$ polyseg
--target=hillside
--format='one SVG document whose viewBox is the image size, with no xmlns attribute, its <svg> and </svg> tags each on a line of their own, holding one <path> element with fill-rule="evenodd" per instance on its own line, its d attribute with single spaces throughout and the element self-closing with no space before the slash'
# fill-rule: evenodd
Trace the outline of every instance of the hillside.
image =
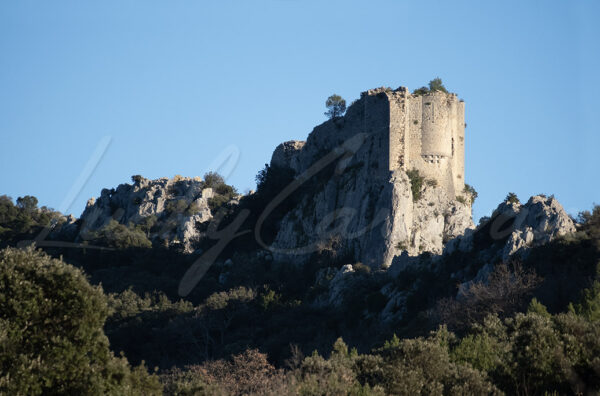
<svg viewBox="0 0 600 396">
<path fill-rule="evenodd" d="M 135 174 L 131 182 L 103 190 L 76 220 L 39 205 L 35 197 L 0 197 L 0 302 L 0 394 L 80 393 L 139 394 L 301 394 L 305 395 L 526 394 L 596 394 L 600 389 L 600 205 L 572 219 L 553 196 L 537 195 L 522 202 L 512 193 L 475 227 L 470 208 L 478 193 L 465 183 L 464 152 L 458 150 L 458 139 L 464 136 L 464 103 L 454 94 L 436 90 L 410 92 L 403 88 L 367 90 L 346 112 L 314 128 L 305 141 L 284 142 L 275 149 L 270 162 L 257 174 L 257 190 L 242 196 L 218 174 L 150 180 Z"/>
</svg>

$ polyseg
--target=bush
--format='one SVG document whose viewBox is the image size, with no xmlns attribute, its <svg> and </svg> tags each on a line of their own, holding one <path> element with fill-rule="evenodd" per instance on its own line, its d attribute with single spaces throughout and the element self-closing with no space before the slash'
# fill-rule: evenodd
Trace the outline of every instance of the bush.
<svg viewBox="0 0 600 396">
<path fill-rule="evenodd" d="M 396 338 L 385 344 L 383 348 L 374 352 L 383 357 L 382 378 L 387 394 L 408 395 L 414 395 L 447 394 L 451 395 L 466 394 L 502 394 L 490 381 L 485 373 L 475 370 L 461 362 L 456 363 L 450 360 L 449 345 L 455 336 L 444 329 L 440 328 L 437 332 L 433 333 L 427 338 L 421 338 L 400 340 Z"/>
<path fill-rule="evenodd" d="M 139 175 L 132 175 L 131 178 L 132 182 L 137 185 L 141 183 L 141 182 L 146 179 L 143 176 Z"/>
<path fill-rule="evenodd" d="M 413 201 L 416 202 L 421 198 L 421 189 L 423 185 L 425 179 L 422 177 L 417 169 L 413 169 L 406 172 L 411 184 L 411 189 L 412 193 Z"/>
<path fill-rule="evenodd" d="M 0 393 L 20 395 L 55 394 L 160 394 L 161 388 L 155 376 L 149 376 L 144 366 L 132 371 L 125 358 L 116 358 L 109 349 L 108 341 L 102 330 L 108 312 L 106 300 L 100 287 L 90 286 L 80 270 L 32 249 L 22 250 L 8 248 L 0 252 Z"/>
<path fill-rule="evenodd" d="M 600 326 L 572 314 L 561 314 L 554 316 L 545 313 L 529 312 L 525 314 L 521 313 L 502 321 L 496 316 L 487 317 L 482 326 L 476 327 L 474 334 L 463 338 L 452 354 L 456 361 L 466 362 L 481 370 L 486 370 L 500 388 L 508 394 L 593 394 L 600 389 L 600 373 L 594 368 L 600 361 L 597 357 L 600 352 Z"/>
<path fill-rule="evenodd" d="M 225 184 L 225 182 L 223 178 L 220 174 L 210 171 L 212 172 L 207 172 L 204 176 L 204 184 L 206 188 L 211 188 L 215 189 L 220 186 L 224 184 Z"/>
<path fill-rule="evenodd" d="M 460 299 L 443 299 L 438 302 L 436 312 L 442 323 L 447 324 L 452 330 L 464 331 L 476 324 L 481 323 L 490 314 L 495 314 L 506 317 L 525 309 L 532 293 L 541 280 L 533 271 L 525 271 L 519 263 L 514 263 L 511 268 L 505 264 L 498 264 L 488 277 L 487 282 L 481 281 L 472 283 L 463 291 Z"/>
<path fill-rule="evenodd" d="M 440 92 L 448 93 L 448 92 L 444 86 L 441 79 L 438 77 L 435 78 L 429 82 L 429 87 L 430 91 L 442 91 Z"/>
<path fill-rule="evenodd" d="M 250 349 L 233 357 L 231 361 L 219 360 L 199 365 L 188 366 L 183 370 L 177 369 L 171 370 L 162 375 L 161 379 L 165 385 L 165 395 L 279 395 L 293 392 L 285 392 L 289 385 L 286 376 L 282 371 L 277 369 L 268 362 L 266 355 L 261 353 L 257 350 Z"/>
<path fill-rule="evenodd" d="M 234 198 L 237 194 L 236 189 L 232 186 L 226 184 L 222 176 L 217 173 L 213 172 L 209 172 L 204 175 L 205 182 L 205 188 L 212 188 L 215 194 L 216 195 L 208 200 L 208 205 L 212 212 L 217 210 L 226 204 Z"/>
<path fill-rule="evenodd" d="M 570 311 L 574 312 L 582 316 L 591 321 L 600 321 L 600 281 L 594 281 L 591 287 L 582 291 L 582 297 L 580 302 L 576 304 L 570 306 Z"/>
<path fill-rule="evenodd" d="M 600 205 L 595 205 L 591 212 L 589 211 L 584 211 L 580 213 L 577 220 L 580 225 L 580 231 L 585 232 L 588 237 L 597 241 L 599 248 L 600 246 L 600 227 Z"/>
<path fill-rule="evenodd" d="M 439 91 L 441 92 L 448 93 L 447 89 L 445 87 L 442 82 L 442 80 L 438 77 L 435 78 L 429 82 L 429 87 L 424 86 L 414 90 L 412 95 L 417 95 L 417 96 L 429 94 L 431 92 Z"/>
<path fill-rule="evenodd" d="M 512 192 L 509 192 L 505 199 L 506 202 L 513 204 L 519 204 L 520 202 L 516 194 Z"/>
<path fill-rule="evenodd" d="M 151 248 L 152 244 L 142 229 L 137 228 L 132 225 L 128 226 L 123 225 L 112 219 L 111 219 L 109 223 L 99 230 L 86 235 L 87 239 L 96 244 L 120 249 L 135 248 Z"/>
<path fill-rule="evenodd" d="M 470 185 L 465 183 L 465 187 L 464 187 L 463 191 L 466 195 L 470 197 L 470 201 L 473 205 L 475 201 L 478 196 L 478 194 L 476 190 Z"/>
<path fill-rule="evenodd" d="M 186 200 L 184 199 L 176 199 L 168 202 L 166 206 L 166 211 L 170 214 L 181 214 L 187 211 L 189 206 Z"/>
<path fill-rule="evenodd" d="M 413 91 L 413 95 L 419 96 L 421 95 L 425 95 L 429 93 L 429 88 L 428 88 L 424 86 L 419 88 Z"/>
</svg>

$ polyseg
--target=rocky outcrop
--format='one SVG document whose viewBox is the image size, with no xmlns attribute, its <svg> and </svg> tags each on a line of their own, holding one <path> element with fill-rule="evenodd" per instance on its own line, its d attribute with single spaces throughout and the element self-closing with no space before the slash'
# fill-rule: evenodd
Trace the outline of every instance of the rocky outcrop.
<svg viewBox="0 0 600 396">
<path fill-rule="evenodd" d="M 390 91 L 382 89 L 365 92 L 360 100 L 352 105 L 344 117 L 330 120 L 314 128 L 306 142 L 291 141 L 279 145 L 273 153 L 271 166 L 292 168 L 301 184 L 297 189 L 289 192 L 299 203 L 284 216 L 272 247 L 276 260 L 303 263 L 310 259 L 312 253 L 323 251 L 333 252 L 334 256 L 350 258 L 376 268 L 389 266 L 395 257 L 405 251 L 412 256 L 425 252 L 440 254 L 446 241 L 464 233 L 467 228 L 473 227 L 469 196 L 457 196 L 432 179 L 425 179 L 417 197 L 413 197 L 410 180 L 404 168 L 392 167 L 390 161 L 391 134 L 390 129 Z"/>
<path fill-rule="evenodd" d="M 458 284 L 458 298 L 475 282 L 487 282 L 489 274 L 494 271 L 496 263 L 509 261 L 515 258 L 525 259 L 531 249 L 543 245 L 560 237 L 576 231 L 575 224 L 555 198 L 542 196 L 533 196 L 527 203 L 522 204 L 517 201 L 501 203 L 489 219 L 483 221 L 476 229 L 468 228 L 466 233 L 448 242 L 442 254 L 410 256 L 405 250 L 402 255 L 394 257 L 391 267 L 386 270 L 384 276 L 380 271 L 378 275 L 387 277 L 380 289 L 381 295 L 385 296 L 385 303 L 378 315 L 383 322 L 390 322 L 402 320 L 407 311 L 407 300 L 418 285 L 419 281 L 407 287 L 398 287 L 397 281 L 405 269 L 438 273 L 454 259 L 453 254 L 459 252 L 460 267 L 458 271 L 449 274 L 451 281 Z M 356 284 L 354 279 L 355 273 L 352 265 L 344 265 L 338 270 L 331 268 L 322 269 L 317 278 L 316 286 L 326 291 L 315 300 L 321 305 L 339 306 L 344 295 L 355 292 Z M 416 215 L 419 223 L 436 223 L 430 215 Z M 423 199 L 428 200 L 428 194 L 435 194 L 435 190 L 429 192 L 425 190 Z M 455 212 L 450 209 L 448 215 L 455 216 L 461 211 Z M 416 202 L 417 211 L 425 209 Z M 459 215 L 456 222 L 461 222 Z M 475 270 L 468 270 L 472 266 Z"/>
<path fill-rule="evenodd" d="M 560 236 L 576 231 L 575 223 L 566 212 L 562 206 L 553 196 L 549 197 L 538 195 L 530 198 L 526 204 L 522 204 L 516 200 L 512 202 L 506 201 L 500 204 L 489 219 L 483 222 L 475 231 L 469 232 L 449 242 L 445 249 L 445 254 L 450 254 L 456 250 L 467 252 L 474 249 L 474 239 L 478 233 L 485 233 L 485 237 L 494 244 L 488 247 L 479 247 L 480 253 L 490 256 L 489 261 L 500 260 L 505 261 L 516 255 L 521 256 L 526 255 L 530 248 L 545 244 Z"/>
<path fill-rule="evenodd" d="M 80 238 L 85 239 L 87 234 L 104 227 L 112 218 L 122 224 L 131 226 L 146 224 L 150 229 L 150 239 L 160 242 L 168 246 L 180 245 L 186 253 L 193 251 L 193 245 L 201 236 L 197 226 L 208 221 L 213 217 L 207 201 L 214 196 L 213 190 L 206 187 L 201 178 L 191 178 L 177 177 L 172 179 L 164 178 L 151 180 L 136 176 L 133 184 L 121 184 L 115 189 L 103 189 L 99 198 L 95 199 L 90 199 L 80 219 Z"/>
</svg>

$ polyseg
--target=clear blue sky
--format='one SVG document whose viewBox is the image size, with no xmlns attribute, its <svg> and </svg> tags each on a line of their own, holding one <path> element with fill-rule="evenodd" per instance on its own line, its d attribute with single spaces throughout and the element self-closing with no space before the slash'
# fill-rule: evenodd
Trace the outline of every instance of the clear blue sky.
<svg viewBox="0 0 600 396">
<path fill-rule="evenodd" d="M 370 87 L 403 85 L 413 89 L 438 76 L 466 102 L 466 180 L 480 192 L 473 212 L 476 218 L 487 214 L 512 190 L 523 200 L 536 193 L 554 194 L 571 214 L 591 207 L 593 202 L 600 203 L 600 134 L 597 117 L 600 105 L 600 1 L 527 1 L 504 2 L 294 1 L 118 1 L 93 2 L 67 1 L 5 1 L 0 4 L 0 193 L 12 196 L 36 195 L 41 203 L 58 209 L 104 136 L 112 137 L 108 149 L 68 212 L 79 216 L 88 198 L 99 195 L 101 189 L 129 181 L 132 174 L 141 174 L 148 178 L 203 175 L 221 152 L 233 144 L 241 156 L 228 181 L 242 191 L 255 187 L 254 176 L 269 159 L 276 144 L 288 139 L 305 139 L 314 126 L 324 121 L 324 100 L 335 91 L 350 101 Z"/>
</svg>

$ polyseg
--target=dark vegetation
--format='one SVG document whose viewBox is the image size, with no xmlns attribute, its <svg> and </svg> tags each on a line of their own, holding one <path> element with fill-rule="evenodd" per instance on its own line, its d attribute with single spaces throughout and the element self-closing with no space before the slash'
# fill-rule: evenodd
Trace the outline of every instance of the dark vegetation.
<svg viewBox="0 0 600 396">
<path fill-rule="evenodd" d="M 423 87 L 416 89 L 413 91 L 413 95 L 425 95 L 430 93 L 431 92 L 439 91 L 441 92 L 448 93 L 447 89 L 445 87 L 442 82 L 441 78 L 437 77 L 432 80 L 429 83 L 428 87 Z"/>
<path fill-rule="evenodd" d="M 350 395 L 417 394 L 586 394 L 600 391 L 600 206 L 580 215 L 578 231 L 533 250 L 522 262 L 490 262 L 476 253 L 456 252 L 439 262 L 424 253 L 418 266 L 409 267 L 396 277 L 357 263 L 340 298 L 340 305 L 333 310 L 317 303 L 333 274 L 326 269 L 351 262 L 348 257 L 335 256 L 325 245 L 305 266 L 275 264 L 268 254 L 258 254 L 254 237 L 238 236 L 224 254 L 232 262 L 218 261 L 184 300 L 177 295 L 178 281 L 196 257 L 158 246 L 149 249 L 144 240 L 154 221 L 135 226 L 113 224 L 90 242 L 106 244 L 115 250 L 44 248 L 46 253 L 8 248 L 0 252 L 0 394 L 157 394 L 162 387 L 166 394 L 346 394 Z M 38 208 L 34 197 L 12 200 L 0 197 L 1 246 L 13 246 L 23 239 L 33 239 L 48 225 L 59 224 L 65 219 L 49 208 Z M 251 229 L 267 203 L 296 177 L 291 169 L 266 167 L 257 177 L 258 191 L 241 200 L 239 207 L 220 206 L 224 225 L 245 208 L 252 212 L 241 229 Z M 512 220 L 495 215 L 483 222 L 474 235 L 475 252 L 503 245 L 506 239 L 493 239 L 491 233 L 512 227 Z M 389 301 L 380 288 L 389 283 L 406 293 L 406 312 L 391 322 L 383 322 L 380 315 Z M 294 193 L 264 226 L 265 239 L 274 235 L 278 220 L 296 205 Z M 453 273 L 470 280 L 486 265 L 490 265 L 487 276 L 467 284 L 458 285 Z M 217 177 L 212 187 L 228 194 Z M 332 174 L 334 169 L 325 169 L 322 177 Z M 319 189 L 317 183 L 305 187 Z"/>
<path fill-rule="evenodd" d="M 410 181 L 413 201 L 416 202 L 421 198 L 421 191 L 424 181 L 425 183 L 425 178 L 421 175 L 417 169 L 411 169 L 406 172 L 408 177 Z"/>
<path fill-rule="evenodd" d="M 340 96 L 336 94 L 332 94 L 326 101 L 326 106 L 328 110 L 324 113 L 327 117 L 331 119 L 335 119 L 341 117 L 345 113 L 346 109 L 346 101 Z"/>
</svg>

